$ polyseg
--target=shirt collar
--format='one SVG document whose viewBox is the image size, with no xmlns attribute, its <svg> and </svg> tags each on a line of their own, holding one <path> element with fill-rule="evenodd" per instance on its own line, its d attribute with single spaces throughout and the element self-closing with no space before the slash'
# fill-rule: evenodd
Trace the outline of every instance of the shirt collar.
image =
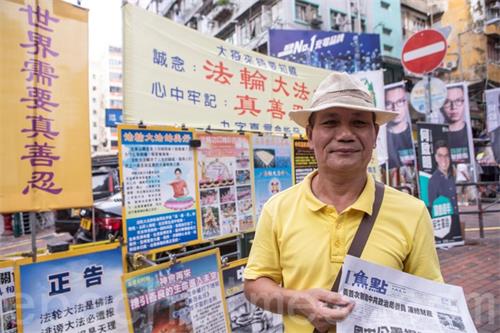
<svg viewBox="0 0 500 333">
<path fill-rule="evenodd" d="M 345 210 L 354 209 L 365 212 L 370 215 L 372 214 L 373 203 L 375 196 L 375 182 L 371 174 L 367 174 L 367 181 L 363 190 L 357 200 L 350 206 Z M 317 174 L 317 169 L 307 175 L 302 183 L 304 196 L 306 200 L 307 207 L 313 211 L 318 211 L 327 205 L 320 200 L 313 194 L 311 186 L 312 184 L 312 180 Z"/>
</svg>

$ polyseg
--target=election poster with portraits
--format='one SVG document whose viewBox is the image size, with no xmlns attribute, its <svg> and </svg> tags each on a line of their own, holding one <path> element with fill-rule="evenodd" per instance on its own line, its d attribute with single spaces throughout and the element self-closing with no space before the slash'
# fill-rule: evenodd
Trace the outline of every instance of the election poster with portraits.
<svg viewBox="0 0 500 333">
<path fill-rule="evenodd" d="M 254 168 L 256 215 L 255 221 L 258 221 L 264 203 L 273 195 L 291 186 L 292 186 L 291 148 L 291 142 L 288 137 L 267 135 L 253 135 L 252 140 Z"/>
<path fill-rule="evenodd" d="M 309 173 L 313 171 L 318 167 L 316 158 L 313 150 L 309 147 L 308 140 L 304 138 L 300 137 L 300 138 L 292 138 L 293 146 L 293 164 L 294 184 L 301 182 Z"/>
<path fill-rule="evenodd" d="M 7 261 L 3 262 L 0 262 L 0 333 L 17 333 L 16 303 L 15 284 L 13 262 Z"/>
<path fill-rule="evenodd" d="M 456 245 L 460 245 L 464 243 L 460 227 L 455 180 L 455 170 L 451 160 L 450 148 L 448 144 L 448 125 L 424 123 L 417 123 L 417 132 L 420 149 L 419 160 L 419 174 L 420 196 L 428 208 L 432 219 L 436 246 L 440 247 Z"/>
<path fill-rule="evenodd" d="M 415 154 L 415 149 L 412 134 L 412 127 L 409 109 L 409 103 L 408 94 L 405 88 L 405 84 L 403 81 L 385 86 L 385 110 L 399 113 L 395 118 L 386 124 L 386 134 L 388 157 L 387 167 L 389 170 L 389 185 L 396 186 L 409 187 L 412 192 L 416 190 L 413 185 L 416 183 Z"/>
<path fill-rule="evenodd" d="M 486 125 L 487 123 L 487 129 L 490 135 L 491 141 L 491 145 L 496 162 L 500 164 L 500 88 L 485 90 L 487 117 Z"/>
<path fill-rule="evenodd" d="M 187 244 L 197 241 L 199 233 L 197 220 L 195 156 L 190 144 L 193 137 L 193 132 L 164 126 L 143 128 L 136 125 L 120 125 L 118 129 L 119 135 L 120 164 L 124 198 L 124 231 L 128 252 L 146 252 L 151 250 L 175 246 L 180 243 Z"/>
<path fill-rule="evenodd" d="M 449 145 L 451 152 L 452 163 L 457 164 L 461 163 L 468 164 L 473 164 L 474 158 L 473 138 L 470 117 L 468 90 L 467 83 L 461 82 L 447 85 L 447 95 L 444 103 L 441 109 L 441 114 L 443 118 L 443 123 L 449 125 Z"/>
<path fill-rule="evenodd" d="M 283 325 L 282 316 L 262 309 L 249 302 L 244 294 L 243 286 L 244 282 L 243 273 L 248 259 L 241 259 L 230 263 L 224 267 L 222 273 L 224 284 L 224 292 L 227 305 L 231 331 L 233 333 L 251 333 L 255 332 L 270 333 L 279 333 L 283 332 Z"/>
<path fill-rule="evenodd" d="M 197 148 L 198 164 L 198 184 L 201 210 L 202 230 L 202 239 L 208 239 L 219 238 L 224 236 L 247 231 L 254 228 L 253 182 L 252 163 L 252 157 L 250 153 L 250 134 L 196 132 L 196 138 L 201 141 L 201 146 Z"/>
<path fill-rule="evenodd" d="M 67 332 L 71 333 L 86 332 L 128 332 L 122 290 L 119 282 L 123 273 L 122 249 L 118 244 L 109 244 L 37 257 L 37 261 L 33 263 L 31 258 L 20 261 L 15 271 L 17 296 L 16 301 L 18 305 L 18 329 L 19 333 L 44 332 Z"/>
<path fill-rule="evenodd" d="M 163 264 L 126 274 L 122 278 L 123 287 L 127 302 L 126 307 L 129 326 L 129 332 L 139 333 L 146 332 L 156 333 L 173 332 L 192 333 L 190 332 L 219 333 L 230 332 L 224 296 L 223 292 L 219 250 L 215 249 L 178 259 L 174 262 Z"/>
</svg>

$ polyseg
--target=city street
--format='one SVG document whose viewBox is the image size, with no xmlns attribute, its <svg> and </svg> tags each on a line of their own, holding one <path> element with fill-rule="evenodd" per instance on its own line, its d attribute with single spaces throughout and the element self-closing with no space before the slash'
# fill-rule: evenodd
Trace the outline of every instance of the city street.
<svg viewBox="0 0 500 333">
<path fill-rule="evenodd" d="M 487 333 L 500 332 L 500 273 L 500 257 L 497 252 L 500 245 L 500 213 L 487 213 L 483 215 L 484 229 L 484 239 L 479 239 L 479 224 L 477 215 L 461 215 L 461 220 L 465 222 L 466 228 L 466 246 L 459 246 L 447 249 L 438 249 L 442 272 L 446 283 L 463 287 L 471 314 L 479 333 Z M 19 238 L 0 236 L 0 256 L 15 253 L 26 253 L 31 251 L 31 235 L 24 235 Z M 48 244 L 66 241 L 70 242 L 73 238 L 67 233 L 55 233 L 52 227 L 38 232 L 37 238 L 37 247 L 42 250 Z M 483 204 L 483 209 L 500 209 L 500 203 L 494 204 Z M 462 212 L 477 210 L 477 206 L 460 207 Z"/>
<path fill-rule="evenodd" d="M 0 209 L 0 333 L 31 332 L 49 333 L 162 332 L 254 332 L 267 333 L 331 332 L 500 333 L 500 25 L 500 0 L 356 0 L 342 1 L 320 0 L 42 0 L 0 1 L 1 54 Z M 333 290 L 349 297 L 355 306 L 347 319 L 345 310 L 353 305 L 314 288 L 327 287 L 338 274 Z M 279 316 L 268 312 L 266 303 L 288 308 Z M 446 286 L 409 276 L 440 280 L 440 269 Z"/>
</svg>

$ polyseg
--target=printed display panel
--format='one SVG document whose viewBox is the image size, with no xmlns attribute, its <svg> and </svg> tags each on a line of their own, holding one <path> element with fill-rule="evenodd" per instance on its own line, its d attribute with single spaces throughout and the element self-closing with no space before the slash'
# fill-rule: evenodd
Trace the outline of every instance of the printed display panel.
<svg viewBox="0 0 500 333">
<path fill-rule="evenodd" d="M 166 332 L 181 332 L 186 333 L 195 332 L 218 333 L 229 332 L 220 269 L 220 257 L 218 249 L 207 251 L 180 259 L 174 264 L 168 263 L 127 274 L 123 276 L 123 287 L 127 296 L 127 312 L 130 323 L 129 331 L 138 333 L 147 332 L 157 333 Z"/>
<path fill-rule="evenodd" d="M 250 152 L 250 135 L 196 132 L 196 136 L 201 142 L 201 147 L 197 149 L 198 157 L 198 184 L 201 208 L 202 234 L 203 239 L 217 238 L 223 236 L 246 231 L 253 229 L 255 225 L 254 220 L 252 159 Z"/>
<path fill-rule="evenodd" d="M 120 163 L 121 162 L 124 196 L 125 200 L 124 207 L 125 224 L 124 228 L 129 252 L 147 251 L 168 246 L 195 241 L 198 239 L 198 232 L 195 178 L 196 179 L 194 150 L 189 146 L 194 134 L 190 131 L 181 131 L 165 127 L 153 127 L 145 129 L 140 129 L 135 126 L 119 126 Z"/>
<path fill-rule="evenodd" d="M 291 186 L 292 186 L 291 157 L 291 139 L 282 137 L 266 135 L 262 136 L 254 135 L 252 139 L 254 169 L 255 191 L 256 213 L 256 221 L 258 221 L 264 203 L 273 195 Z"/>
</svg>

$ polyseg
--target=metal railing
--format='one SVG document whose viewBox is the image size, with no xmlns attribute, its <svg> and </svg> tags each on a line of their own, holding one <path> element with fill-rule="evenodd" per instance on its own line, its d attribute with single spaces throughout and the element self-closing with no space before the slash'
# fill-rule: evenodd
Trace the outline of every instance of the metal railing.
<svg viewBox="0 0 500 333">
<path fill-rule="evenodd" d="M 477 191 L 475 202 L 476 200 L 477 210 L 461 211 L 458 213 L 461 215 L 470 215 L 477 214 L 478 216 L 479 232 L 480 238 L 484 238 L 484 214 L 495 213 L 500 212 L 500 208 L 491 208 L 500 203 L 500 194 L 498 190 L 500 187 L 500 181 L 481 181 L 479 182 L 462 182 L 456 183 L 456 187 L 463 186 L 475 186 Z M 494 186 L 496 190 L 493 190 L 495 194 L 495 198 L 482 198 L 481 196 L 484 189 L 488 189 L 489 186 Z"/>
</svg>

